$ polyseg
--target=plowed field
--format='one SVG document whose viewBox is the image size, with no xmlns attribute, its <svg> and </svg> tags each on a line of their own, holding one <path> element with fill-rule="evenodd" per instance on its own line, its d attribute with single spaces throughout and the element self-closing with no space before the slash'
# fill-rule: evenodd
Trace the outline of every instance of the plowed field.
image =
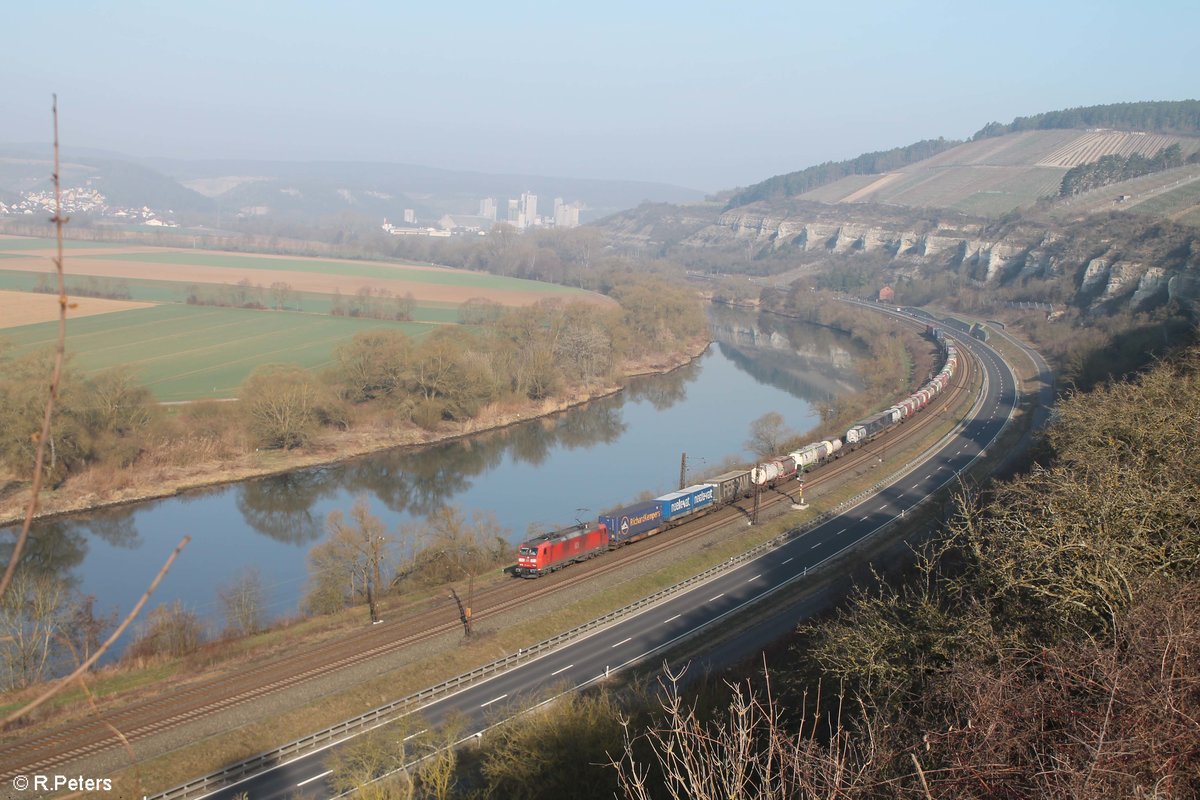
<svg viewBox="0 0 1200 800">
<path fill-rule="evenodd" d="M 0 329 L 26 325 L 57 320 L 59 315 L 58 295 L 52 294 L 17 292 L 0 290 Z M 94 298 L 71 298 L 71 302 L 78 304 L 68 312 L 70 318 L 77 318 L 147 307 L 151 304 L 137 302 Z"/>
</svg>

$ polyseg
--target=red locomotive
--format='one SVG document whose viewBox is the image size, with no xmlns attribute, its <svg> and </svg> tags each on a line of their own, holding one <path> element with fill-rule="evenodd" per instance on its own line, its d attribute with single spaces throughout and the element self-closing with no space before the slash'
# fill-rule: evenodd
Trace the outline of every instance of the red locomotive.
<svg viewBox="0 0 1200 800">
<path fill-rule="evenodd" d="M 571 563 L 583 561 L 608 549 L 611 535 L 603 523 L 591 528 L 588 524 L 580 524 L 569 528 L 533 537 L 520 545 L 517 559 L 516 574 L 525 577 L 537 577 L 556 570 Z"/>
</svg>

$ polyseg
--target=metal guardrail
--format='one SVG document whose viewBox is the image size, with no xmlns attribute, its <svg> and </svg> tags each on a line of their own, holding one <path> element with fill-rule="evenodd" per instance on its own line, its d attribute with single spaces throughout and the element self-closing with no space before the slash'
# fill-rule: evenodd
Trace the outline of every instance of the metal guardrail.
<svg viewBox="0 0 1200 800">
<path fill-rule="evenodd" d="M 147 796 L 145 800 L 191 800 L 237 783 L 255 774 L 371 729 L 416 710 L 430 702 L 525 661 L 531 660 L 597 629 L 649 607 L 670 596 L 704 582 L 743 563 L 799 537 L 899 480 L 916 467 L 906 463 L 902 468 L 810 520 L 696 575 L 566 631 L 472 670 L 327 728 L 157 794 Z M 962 427 L 962 421 L 925 452 L 939 447 L 945 439 Z M 879 530 L 889 529 L 893 523 L 884 524 Z M 974 409 L 982 402 L 982 391 Z"/>
</svg>

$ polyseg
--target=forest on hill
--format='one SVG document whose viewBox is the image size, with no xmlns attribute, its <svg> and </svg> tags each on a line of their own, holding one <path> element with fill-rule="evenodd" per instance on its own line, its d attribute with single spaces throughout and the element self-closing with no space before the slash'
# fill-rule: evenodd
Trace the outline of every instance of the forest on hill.
<svg viewBox="0 0 1200 800">
<path fill-rule="evenodd" d="M 1030 130 L 1089 128 L 1113 128 L 1194 135 L 1200 133 L 1200 101 L 1194 100 L 1131 102 L 1072 108 L 1016 118 L 1007 125 L 997 122 L 989 123 L 973 135 L 974 140 Z"/>
<path fill-rule="evenodd" d="M 939 138 L 935 140 L 923 140 L 906 146 L 863 154 L 855 158 L 837 162 L 827 162 L 794 172 L 773 177 L 737 192 L 727 203 L 726 208 L 734 208 L 758 201 L 792 197 L 831 183 L 847 176 L 880 174 L 924 160 L 959 145 L 961 141 Z"/>
</svg>

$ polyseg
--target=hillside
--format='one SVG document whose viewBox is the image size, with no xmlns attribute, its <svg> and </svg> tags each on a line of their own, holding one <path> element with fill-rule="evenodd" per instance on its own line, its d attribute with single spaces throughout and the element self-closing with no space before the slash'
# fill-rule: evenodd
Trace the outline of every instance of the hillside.
<svg viewBox="0 0 1200 800">
<path fill-rule="evenodd" d="M 1200 151 L 1199 137 L 1124 131 L 1036 130 L 1001 135 L 964 143 L 931 157 L 884 173 L 851 176 L 796 195 L 798 199 L 830 203 L 855 203 L 872 202 L 920 208 L 944 208 L 984 216 L 997 216 L 1021 207 L 1032 206 L 1041 197 L 1057 195 L 1063 176 L 1073 167 L 1115 154 L 1153 156 L 1172 144 L 1178 144 L 1185 158 Z"/>
</svg>

